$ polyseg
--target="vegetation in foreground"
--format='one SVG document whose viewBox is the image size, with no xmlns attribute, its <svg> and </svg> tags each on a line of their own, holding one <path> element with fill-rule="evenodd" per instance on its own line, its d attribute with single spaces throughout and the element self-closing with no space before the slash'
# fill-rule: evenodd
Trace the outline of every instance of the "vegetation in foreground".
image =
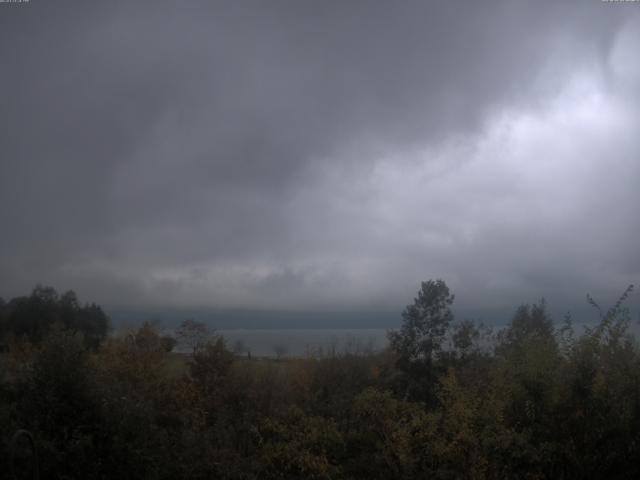
<svg viewBox="0 0 640 480">
<path fill-rule="evenodd" d="M 390 349 L 379 353 L 352 352 L 315 358 L 264 360 L 235 356 L 220 337 L 198 342 L 198 324 L 183 324 L 185 339 L 191 338 L 193 354 L 185 359 L 169 352 L 174 345 L 148 324 L 120 338 L 107 338 L 107 318 L 98 306 L 80 306 L 72 292 L 60 296 L 52 289 L 37 287 L 31 296 L 0 303 L 0 341 L 5 351 L 0 354 L 0 471 L 17 464 L 17 477 L 35 467 L 15 452 L 14 432 L 24 428 L 32 434 L 37 447 L 42 478 L 75 479 L 374 479 L 637 478 L 640 473 L 640 349 L 629 329 L 629 313 L 622 305 L 631 287 L 610 311 L 600 312 L 600 324 L 577 335 L 568 319 L 562 328 L 555 327 L 542 304 L 518 307 L 508 327 L 494 334 L 470 321 L 455 322 L 450 310 L 453 299 L 444 281 L 424 281 L 415 301 L 404 310 L 402 328 L 389 334 Z"/>
</svg>

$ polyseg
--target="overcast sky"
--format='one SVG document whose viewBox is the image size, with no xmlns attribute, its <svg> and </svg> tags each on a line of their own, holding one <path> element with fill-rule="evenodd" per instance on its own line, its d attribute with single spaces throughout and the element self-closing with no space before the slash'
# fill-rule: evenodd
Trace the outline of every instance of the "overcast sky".
<svg viewBox="0 0 640 480">
<path fill-rule="evenodd" d="M 422 279 L 443 278 L 456 294 L 459 307 L 482 309 L 510 308 L 543 296 L 559 308 L 583 303 L 587 291 L 607 305 L 640 275 L 640 2 L 563 1 L 252 1 L 33 1 L 0 4 L 0 297 L 26 294 L 38 282 L 76 291 L 82 300 L 94 300 L 108 307 L 205 307 L 277 310 L 400 309 L 413 298 Z"/>
</svg>

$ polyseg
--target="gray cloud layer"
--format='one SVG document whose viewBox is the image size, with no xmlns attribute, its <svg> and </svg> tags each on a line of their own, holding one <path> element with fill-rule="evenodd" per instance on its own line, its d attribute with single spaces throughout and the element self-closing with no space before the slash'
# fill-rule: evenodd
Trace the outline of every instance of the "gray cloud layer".
<svg viewBox="0 0 640 480">
<path fill-rule="evenodd" d="M 640 130 L 640 8 L 635 4 L 588 2 L 283 2 L 56 2 L 32 2 L 0 5 L 0 143 L 3 149 L 0 164 L 0 292 L 7 296 L 25 292 L 38 281 L 76 290 L 83 297 L 119 306 L 213 306 L 227 308 L 352 308 L 402 305 L 412 297 L 421 279 L 447 278 L 463 305 L 494 309 L 543 296 L 567 306 L 589 291 L 608 298 L 639 278 Z"/>
</svg>

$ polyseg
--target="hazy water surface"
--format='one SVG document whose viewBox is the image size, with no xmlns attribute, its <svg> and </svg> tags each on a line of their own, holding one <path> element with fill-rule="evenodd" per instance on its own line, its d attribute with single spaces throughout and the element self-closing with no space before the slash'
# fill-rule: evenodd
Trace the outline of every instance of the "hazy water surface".
<svg viewBox="0 0 640 480">
<path fill-rule="evenodd" d="M 253 356 L 303 356 L 309 354 L 327 353 L 331 351 L 340 352 L 362 352 L 368 350 L 378 351 L 387 346 L 386 329 L 275 329 L 271 330 L 245 329 L 225 329 L 215 332 L 224 336 L 230 350 L 242 346 L 245 353 L 249 351 Z"/>
</svg>

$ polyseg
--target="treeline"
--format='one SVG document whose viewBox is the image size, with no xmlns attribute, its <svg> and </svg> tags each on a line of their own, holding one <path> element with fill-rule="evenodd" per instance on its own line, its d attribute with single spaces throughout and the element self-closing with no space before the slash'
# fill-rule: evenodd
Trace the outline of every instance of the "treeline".
<svg viewBox="0 0 640 480">
<path fill-rule="evenodd" d="M 72 291 L 68 291 L 60 295 L 51 287 L 44 287 L 38 284 L 29 296 L 15 297 L 7 303 L 0 297 L 0 342 L 10 342 L 14 339 L 25 340 L 33 344 L 39 343 L 48 333 L 53 325 L 71 332 L 81 333 L 84 343 L 88 346 L 95 349 L 106 336 L 109 328 L 109 321 L 107 316 L 100 307 L 94 303 L 83 305 L 79 303 L 76 294 Z"/>
<path fill-rule="evenodd" d="M 420 478 L 451 479 L 636 478 L 640 473 L 640 348 L 629 330 L 630 316 L 623 303 L 630 288 L 611 310 L 599 311 L 600 323 L 577 334 L 568 319 L 558 328 L 548 316 L 544 303 L 519 307 L 507 327 L 494 333 L 474 323 L 454 320 L 450 307 L 454 299 L 444 281 L 424 282 L 414 302 L 405 309 L 400 329 L 390 333 L 390 347 L 381 353 L 332 355 L 321 358 L 262 360 L 233 355 L 221 337 L 192 342 L 193 355 L 183 356 L 168 352 L 167 343 L 149 323 L 129 334 L 86 342 L 93 329 L 86 332 L 59 312 L 62 296 L 46 304 L 59 313 L 53 315 L 39 309 L 48 326 L 19 334 L 15 326 L 16 305 L 10 302 L 2 308 L 2 326 L 11 325 L 7 352 L 0 354 L 0 431 L 2 435 L 1 465 L 9 465 L 12 433 L 22 428 L 31 432 L 37 445 L 42 478 L 105 479 L 407 479 Z M 186 325 L 186 334 L 197 330 L 197 324 Z M 26 471 L 34 466 L 23 461 Z"/>
</svg>

